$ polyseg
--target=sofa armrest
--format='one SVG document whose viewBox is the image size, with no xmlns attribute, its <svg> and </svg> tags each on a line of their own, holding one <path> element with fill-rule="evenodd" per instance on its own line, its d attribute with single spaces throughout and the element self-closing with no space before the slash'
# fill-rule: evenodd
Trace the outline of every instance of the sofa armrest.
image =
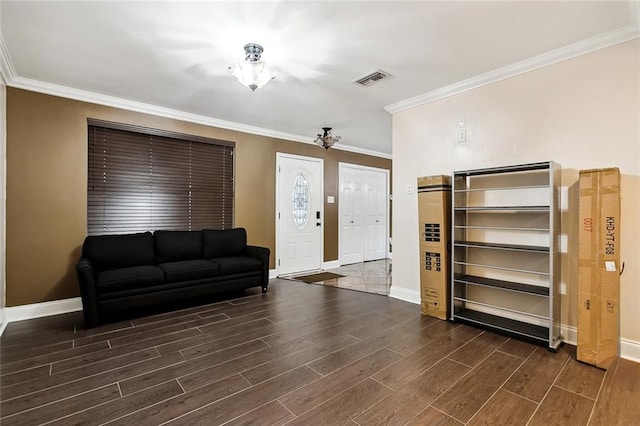
<svg viewBox="0 0 640 426">
<path fill-rule="evenodd" d="M 85 324 L 88 327 L 93 327 L 99 323 L 96 288 L 96 283 L 94 269 L 88 258 L 81 257 L 76 266 L 76 270 L 81 294 Z"/>
<path fill-rule="evenodd" d="M 262 261 L 262 271 L 263 275 L 262 280 L 262 286 L 263 292 L 267 292 L 266 291 L 268 285 L 269 277 L 269 260 L 270 252 L 269 248 L 254 246 L 247 245 L 243 253 L 245 256 L 254 258 Z"/>
</svg>

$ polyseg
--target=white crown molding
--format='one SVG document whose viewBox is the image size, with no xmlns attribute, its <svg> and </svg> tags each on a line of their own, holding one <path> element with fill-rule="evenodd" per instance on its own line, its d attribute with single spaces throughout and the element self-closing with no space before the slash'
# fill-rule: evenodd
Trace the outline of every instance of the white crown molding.
<svg viewBox="0 0 640 426">
<path fill-rule="evenodd" d="M 300 142 L 311 143 L 310 138 L 274 130 L 219 119 L 159 106 L 78 89 L 65 86 L 17 76 L 7 84 L 11 87 L 86 102 L 137 112 L 174 119 L 258 135 Z"/>
<path fill-rule="evenodd" d="M 159 106 L 92 92 L 18 76 L 13 72 L 7 79 L 7 86 L 70 99 L 86 102 L 137 112 L 204 125 L 214 127 L 256 135 L 315 145 L 312 138 L 308 137 L 240 123 L 218 119 L 201 115 Z M 347 145 L 336 145 L 335 149 L 390 159 L 392 155 Z M 1 56 L 9 58 L 7 52 L 3 51 Z"/>
<path fill-rule="evenodd" d="M 331 149 L 335 149 L 366 155 L 378 157 L 388 159 L 392 159 L 392 154 L 384 153 L 380 152 L 352 146 L 340 144 L 334 144 Z"/>
<path fill-rule="evenodd" d="M 291 141 L 315 145 L 313 138 L 245 124 L 223 120 L 163 107 L 69 87 L 18 76 L 14 67 L 4 39 L 0 29 L 0 76 L 7 86 L 65 98 L 107 106 L 142 113 L 230 130 Z M 388 159 L 393 158 L 390 154 L 343 144 L 337 144 L 332 147 L 339 150 Z"/>
<path fill-rule="evenodd" d="M 640 28 L 637 24 L 631 25 L 554 50 L 519 62 L 484 73 L 420 95 L 385 106 L 385 110 L 393 114 L 402 111 L 458 94 L 544 67 L 550 65 L 634 39 L 640 37 Z M 637 17 L 640 6 L 636 5 L 636 15 Z"/>
<path fill-rule="evenodd" d="M 10 81 L 12 81 L 16 76 L 14 67 L 7 49 L 5 40 L 0 30 L 0 77 L 5 85 Z"/>
</svg>

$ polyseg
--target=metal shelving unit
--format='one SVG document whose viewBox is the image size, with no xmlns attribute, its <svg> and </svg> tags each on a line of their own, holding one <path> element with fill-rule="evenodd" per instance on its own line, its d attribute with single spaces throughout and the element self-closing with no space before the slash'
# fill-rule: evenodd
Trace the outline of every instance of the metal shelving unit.
<svg viewBox="0 0 640 426">
<path fill-rule="evenodd" d="M 554 351 L 562 341 L 559 324 L 559 289 L 560 267 L 558 246 L 560 221 L 558 204 L 559 198 L 560 166 L 553 162 L 527 164 L 454 172 L 452 186 L 452 275 L 451 320 L 472 324 L 545 345 Z"/>
</svg>

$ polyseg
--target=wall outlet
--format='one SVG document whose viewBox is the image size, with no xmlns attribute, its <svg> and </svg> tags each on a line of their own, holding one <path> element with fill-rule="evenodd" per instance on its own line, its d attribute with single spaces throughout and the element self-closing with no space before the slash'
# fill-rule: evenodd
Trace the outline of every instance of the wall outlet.
<svg viewBox="0 0 640 426">
<path fill-rule="evenodd" d="M 457 141 L 460 142 L 466 142 L 467 136 L 467 134 L 466 129 L 458 129 L 457 134 Z"/>
<path fill-rule="evenodd" d="M 407 187 L 406 192 L 407 190 L 407 194 L 412 194 L 413 192 L 413 186 L 410 184 L 408 184 Z"/>
</svg>

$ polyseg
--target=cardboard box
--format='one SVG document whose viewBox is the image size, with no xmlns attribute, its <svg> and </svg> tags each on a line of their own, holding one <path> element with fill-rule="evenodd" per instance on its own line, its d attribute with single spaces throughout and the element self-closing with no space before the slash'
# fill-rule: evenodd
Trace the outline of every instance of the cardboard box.
<svg viewBox="0 0 640 426">
<path fill-rule="evenodd" d="M 422 314 L 445 320 L 449 318 L 450 304 L 449 299 L 450 289 L 450 254 L 449 249 L 450 245 L 451 193 L 451 181 L 449 176 L 439 175 L 433 176 L 421 177 L 417 179 L 419 220 L 420 248 L 420 280 L 421 310 Z"/>
<path fill-rule="evenodd" d="M 578 360 L 606 369 L 619 355 L 619 335 L 620 227 L 620 173 L 617 168 L 580 170 L 579 189 L 580 194 L 579 213 L 578 277 L 578 315 L 577 356 Z"/>
</svg>

